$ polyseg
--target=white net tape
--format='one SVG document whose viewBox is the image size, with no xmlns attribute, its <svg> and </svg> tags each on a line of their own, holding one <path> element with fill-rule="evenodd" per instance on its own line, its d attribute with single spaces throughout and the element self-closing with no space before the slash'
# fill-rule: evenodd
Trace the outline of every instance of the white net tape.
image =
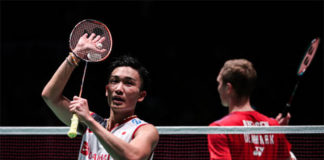
<svg viewBox="0 0 324 160">
<path fill-rule="evenodd" d="M 313 134 L 324 133 L 324 125 L 311 125 L 307 126 L 269 126 L 266 127 L 262 126 L 254 126 L 250 127 L 238 126 L 215 127 L 201 126 L 159 126 L 155 127 L 158 129 L 160 135 L 179 134 L 177 135 L 184 134 L 247 134 L 251 133 L 258 134 L 271 133 L 294 134 Z M 0 135 L 66 135 L 69 129 L 68 127 L 0 127 Z"/>
</svg>

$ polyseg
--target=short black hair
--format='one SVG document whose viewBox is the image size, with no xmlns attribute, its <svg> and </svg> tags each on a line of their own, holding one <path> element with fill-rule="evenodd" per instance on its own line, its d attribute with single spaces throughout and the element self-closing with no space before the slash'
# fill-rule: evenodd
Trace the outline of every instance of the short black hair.
<svg viewBox="0 0 324 160">
<path fill-rule="evenodd" d="M 140 90 L 143 91 L 143 90 L 148 91 L 151 81 L 151 80 L 149 77 L 149 73 L 147 69 L 135 58 L 129 55 L 123 55 L 118 57 L 117 57 L 112 61 L 108 67 L 108 78 L 110 78 L 112 72 L 115 68 L 124 66 L 133 68 L 134 69 L 139 73 L 141 80 L 141 85 Z"/>
</svg>

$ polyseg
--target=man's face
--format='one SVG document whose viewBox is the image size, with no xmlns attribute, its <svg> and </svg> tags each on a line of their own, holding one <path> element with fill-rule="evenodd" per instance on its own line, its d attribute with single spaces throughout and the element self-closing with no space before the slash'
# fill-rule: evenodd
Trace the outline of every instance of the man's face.
<svg viewBox="0 0 324 160">
<path fill-rule="evenodd" d="M 219 97 L 220 95 L 221 102 L 223 106 L 228 107 L 228 105 L 226 93 L 226 87 L 223 83 L 223 81 L 221 75 L 221 71 L 217 77 L 218 86 L 217 90 L 218 88 Z"/>
<path fill-rule="evenodd" d="M 111 108 L 112 109 L 117 111 L 118 110 L 130 110 L 128 111 L 134 110 L 137 102 L 143 101 L 146 94 L 146 92 L 144 91 L 140 91 L 141 83 L 141 81 L 139 73 L 134 69 L 130 67 L 122 66 L 123 67 L 118 67 L 113 70 L 109 79 L 109 81 L 106 87 L 106 95 L 108 99 L 108 102 Z"/>
</svg>

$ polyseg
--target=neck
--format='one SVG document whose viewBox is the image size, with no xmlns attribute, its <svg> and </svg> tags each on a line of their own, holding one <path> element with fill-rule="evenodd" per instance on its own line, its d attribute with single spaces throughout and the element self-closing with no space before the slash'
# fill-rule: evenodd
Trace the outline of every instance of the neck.
<svg viewBox="0 0 324 160">
<path fill-rule="evenodd" d="M 129 113 L 117 113 L 111 110 L 110 115 L 108 122 L 108 126 L 107 129 L 109 129 L 109 130 L 113 128 L 116 125 L 118 125 L 123 122 L 130 118 L 136 117 L 133 112 Z"/>
<path fill-rule="evenodd" d="M 246 98 L 235 99 L 237 100 L 231 100 L 230 104 L 229 105 L 229 113 L 231 113 L 237 111 L 254 111 L 254 110 L 251 106 L 249 97 L 244 97 Z"/>
</svg>

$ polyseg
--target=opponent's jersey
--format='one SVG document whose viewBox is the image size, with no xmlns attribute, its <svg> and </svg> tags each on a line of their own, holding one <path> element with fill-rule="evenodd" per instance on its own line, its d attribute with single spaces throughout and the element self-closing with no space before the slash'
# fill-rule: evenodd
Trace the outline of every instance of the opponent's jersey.
<svg viewBox="0 0 324 160">
<path fill-rule="evenodd" d="M 242 134 L 244 135 L 236 134 L 212 134 L 208 136 L 208 147 L 210 155 L 210 160 L 219 159 L 225 160 L 238 159 L 244 159 L 249 160 L 253 159 L 262 160 L 266 159 L 273 160 L 288 159 L 291 146 L 287 140 L 284 134 Z M 273 119 L 259 113 L 255 111 L 247 111 L 245 112 L 233 112 L 221 119 L 210 124 L 209 126 L 277 126 L 279 125 L 277 121 Z"/>
<path fill-rule="evenodd" d="M 87 128 L 83 136 L 79 153 L 79 160 L 113 160 L 113 159 L 110 155 L 104 148 L 99 141 L 93 132 Z M 114 127 L 110 132 L 114 135 L 128 143 L 134 138 L 135 133 L 137 129 L 144 125 L 148 123 L 136 117 L 132 117 L 132 118 L 127 119 L 120 124 Z M 108 119 L 103 119 L 103 118 L 98 115 L 94 113 L 92 113 L 92 115 L 96 121 L 102 125 L 103 127 L 107 128 Z M 152 155 L 151 158 L 153 157 Z"/>
</svg>

